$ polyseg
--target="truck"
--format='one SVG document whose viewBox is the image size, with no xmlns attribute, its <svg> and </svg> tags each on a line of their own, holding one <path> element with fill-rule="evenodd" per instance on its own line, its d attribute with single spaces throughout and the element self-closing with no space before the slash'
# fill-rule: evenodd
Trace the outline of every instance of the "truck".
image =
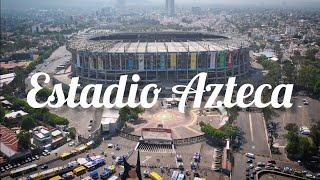
<svg viewBox="0 0 320 180">
<path fill-rule="evenodd" d="M 100 175 L 101 179 L 105 179 L 109 178 L 112 174 L 110 173 L 109 169 L 105 169 Z"/>
<path fill-rule="evenodd" d="M 99 174 L 97 170 L 92 171 L 90 172 L 90 176 L 94 179 L 99 179 Z"/>
</svg>

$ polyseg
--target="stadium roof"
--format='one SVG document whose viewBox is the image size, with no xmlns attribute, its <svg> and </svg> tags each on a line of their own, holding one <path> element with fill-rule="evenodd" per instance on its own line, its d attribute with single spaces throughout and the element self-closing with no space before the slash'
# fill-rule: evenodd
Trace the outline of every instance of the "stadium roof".
<svg viewBox="0 0 320 180">
<path fill-rule="evenodd" d="M 213 34 L 205 33 L 200 33 L 173 32 L 169 33 L 117 33 L 97 36 L 90 34 L 79 36 L 74 37 L 68 44 L 70 48 L 79 51 L 105 52 L 114 53 L 145 53 L 178 52 L 192 52 L 215 51 L 230 50 L 241 47 L 246 47 L 249 45 L 246 39 L 238 37 L 236 38 L 229 38 L 222 36 L 218 36 Z"/>
</svg>

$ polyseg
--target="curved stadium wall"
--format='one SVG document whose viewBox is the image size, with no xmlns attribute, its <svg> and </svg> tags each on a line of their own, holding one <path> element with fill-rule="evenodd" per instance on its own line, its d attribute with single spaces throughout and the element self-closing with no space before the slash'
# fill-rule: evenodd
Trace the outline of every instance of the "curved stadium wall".
<svg viewBox="0 0 320 180">
<path fill-rule="evenodd" d="M 97 83 L 107 85 L 117 83 L 121 75 L 127 74 L 129 76 L 128 81 L 130 82 L 132 74 L 140 74 L 140 84 L 155 83 L 162 85 L 182 83 L 186 83 L 196 75 L 201 72 L 208 72 L 207 83 L 225 83 L 229 77 L 234 76 L 239 80 L 243 77 L 247 75 L 250 69 L 249 49 L 241 45 L 233 46 L 223 43 L 228 38 L 220 36 L 210 36 L 206 34 L 196 35 L 188 33 L 183 35 L 175 33 L 157 34 L 158 36 L 153 34 L 137 33 L 135 34 L 120 33 L 104 36 L 85 38 L 68 45 L 68 49 L 72 52 L 72 76 L 79 76 L 81 84 L 88 84 Z M 82 48 L 78 48 L 80 43 Z"/>
</svg>

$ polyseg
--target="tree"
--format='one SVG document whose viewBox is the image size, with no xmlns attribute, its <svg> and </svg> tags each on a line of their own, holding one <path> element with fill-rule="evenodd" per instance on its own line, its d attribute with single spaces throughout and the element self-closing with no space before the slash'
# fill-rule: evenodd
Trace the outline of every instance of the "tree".
<svg viewBox="0 0 320 180">
<path fill-rule="evenodd" d="M 3 121 L 5 117 L 5 110 L 3 106 L 2 105 L 1 103 L 0 106 L 0 123 L 3 123 Z"/>
<path fill-rule="evenodd" d="M 316 153 L 317 149 L 317 148 L 311 138 L 306 136 L 299 136 L 298 140 L 299 144 L 297 151 L 298 157 L 303 160 L 305 160 L 309 158 Z"/>
<path fill-rule="evenodd" d="M 297 124 L 293 123 L 289 123 L 285 126 L 285 130 L 286 130 L 293 133 L 297 134 L 299 130 L 299 128 Z"/>
<path fill-rule="evenodd" d="M 4 68 L 0 67 L 0 75 L 7 74 L 8 72 L 8 70 Z"/>
<path fill-rule="evenodd" d="M 238 115 L 238 106 L 233 106 L 235 107 L 229 108 L 226 109 L 228 113 L 229 117 L 229 122 L 232 122 L 237 119 Z"/>
<path fill-rule="evenodd" d="M 143 113 L 146 110 L 140 107 L 132 108 L 131 108 L 127 106 L 125 107 L 120 109 L 119 113 L 120 117 L 120 120 L 124 122 L 129 121 L 127 120 L 134 119 L 134 120 L 138 119 L 139 114 Z"/>
<path fill-rule="evenodd" d="M 283 70 L 285 77 L 285 81 L 288 83 L 293 83 L 295 80 L 295 75 L 296 77 L 295 70 L 295 66 L 290 61 L 286 61 L 283 66 Z"/>
<path fill-rule="evenodd" d="M 213 127 L 208 123 L 200 122 L 199 124 L 201 128 L 201 131 L 215 143 L 222 146 L 227 138 L 233 141 L 236 135 L 236 134 L 240 134 L 240 129 L 237 127 L 230 124 L 226 124 L 226 125 L 219 129 L 217 129 Z"/>
<path fill-rule="evenodd" d="M 28 131 L 32 129 L 36 126 L 36 122 L 34 118 L 33 118 L 29 115 L 25 115 L 27 116 L 23 116 L 22 119 L 21 125 L 21 129 Z"/>
<path fill-rule="evenodd" d="M 305 136 L 303 136 L 299 135 L 299 129 L 297 125 L 292 123 L 291 123 L 287 125 L 286 126 L 285 128 L 288 132 L 285 137 L 287 138 L 288 142 L 286 148 L 287 153 L 288 151 L 288 156 L 294 158 L 294 159 L 298 159 L 302 161 L 305 161 L 317 152 L 317 147 L 315 143 L 312 138 Z"/>
<path fill-rule="evenodd" d="M 21 131 L 17 136 L 18 140 L 18 145 L 19 149 L 24 149 L 22 150 L 29 149 L 31 146 L 31 140 L 30 142 L 31 137 L 30 133 L 29 133 L 25 131 Z"/>
<path fill-rule="evenodd" d="M 48 97 L 52 94 L 52 90 L 51 90 L 47 88 L 42 88 L 39 92 L 38 90 L 37 97 L 35 97 L 41 101 L 47 101 Z"/>
<path fill-rule="evenodd" d="M 69 136 L 71 139 L 75 139 L 76 137 L 76 129 L 73 127 L 72 126 L 69 130 Z"/>
<path fill-rule="evenodd" d="M 309 59 L 313 61 L 315 61 L 315 56 L 318 51 L 319 53 L 319 49 L 313 48 L 309 48 L 306 52 L 306 58 Z"/>
<path fill-rule="evenodd" d="M 320 122 L 318 119 L 317 123 L 316 123 L 312 125 L 310 130 L 311 132 L 311 134 L 310 135 L 317 147 L 318 146 L 319 148 L 320 144 Z"/>
</svg>

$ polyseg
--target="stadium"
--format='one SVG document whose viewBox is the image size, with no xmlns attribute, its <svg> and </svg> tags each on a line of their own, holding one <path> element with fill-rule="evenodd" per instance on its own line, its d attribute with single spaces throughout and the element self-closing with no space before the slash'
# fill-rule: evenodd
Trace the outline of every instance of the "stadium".
<svg viewBox="0 0 320 180">
<path fill-rule="evenodd" d="M 208 72 L 207 83 L 225 83 L 230 76 L 234 76 L 239 80 L 248 74 L 250 67 L 248 43 L 245 39 L 237 38 L 233 38 L 206 33 L 196 32 L 154 32 L 144 33 L 111 33 L 99 35 L 92 33 L 88 33 L 75 36 L 68 44 L 67 48 L 72 54 L 72 76 L 79 77 L 79 81 L 82 85 L 91 84 L 103 84 L 107 86 L 113 84 L 118 83 L 120 76 L 126 74 L 130 77 L 134 74 L 139 74 L 141 84 L 156 83 L 160 86 L 167 87 L 178 84 L 185 84 L 197 74 L 201 72 Z"/>
</svg>

